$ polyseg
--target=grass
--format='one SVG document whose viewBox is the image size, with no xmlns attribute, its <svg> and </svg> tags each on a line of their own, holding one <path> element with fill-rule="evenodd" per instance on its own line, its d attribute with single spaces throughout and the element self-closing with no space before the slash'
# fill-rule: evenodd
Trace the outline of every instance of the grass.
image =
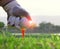
<svg viewBox="0 0 60 49">
<path fill-rule="evenodd" d="M 17 37 L 19 36 L 12 36 L 11 34 L 7 33 L 6 35 L 2 34 L 0 34 L 0 49 L 60 49 L 60 36 L 59 35 L 55 35 L 45 34 L 41 34 L 37 36 L 38 35 L 29 35 L 28 37 L 28 35 L 23 38 L 21 36 Z"/>
</svg>

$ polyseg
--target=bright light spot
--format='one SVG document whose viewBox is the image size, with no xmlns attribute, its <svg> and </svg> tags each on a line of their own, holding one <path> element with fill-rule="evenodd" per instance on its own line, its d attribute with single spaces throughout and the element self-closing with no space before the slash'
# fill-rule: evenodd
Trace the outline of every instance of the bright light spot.
<svg viewBox="0 0 60 49">
<path fill-rule="evenodd" d="M 30 21 L 28 22 L 31 24 L 34 22 Z"/>
<path fill-rule="evenodd" d="M 32 29 L 36 27 L 37 27 L 36 23 L 32 22 L 34 21 L 29 21 L 30 28 Z"/>
</svg>

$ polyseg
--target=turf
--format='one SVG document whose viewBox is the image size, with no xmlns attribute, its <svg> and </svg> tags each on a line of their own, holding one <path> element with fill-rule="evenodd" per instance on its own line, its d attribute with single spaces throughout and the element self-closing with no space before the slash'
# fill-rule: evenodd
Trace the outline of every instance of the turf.
<svg viewBox="0 0 60 49">
<path fill-rule="evenodd" d="M 41 34 L 37 36 L 38 35 L 28 35 L 23 38 L 22 38 L 21 34 L 18 38 L 18 36 L 14 36 L 10 34 L 4 35 L 5 34 L 0 34 L 0 49 L 60 49 L 60 36 L 58 35 L 45 34 Z"/>
</svg>

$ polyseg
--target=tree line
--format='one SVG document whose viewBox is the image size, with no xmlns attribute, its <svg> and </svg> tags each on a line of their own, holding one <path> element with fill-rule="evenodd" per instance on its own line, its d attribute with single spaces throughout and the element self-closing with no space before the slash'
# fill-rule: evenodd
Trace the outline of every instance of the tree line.
<svg viewBox="0 0 60 49">
<path fill-rule="evenodd" d="M 33 29 L 26 29 L 28 30 L 25 32 L 29 33 L 27 32 L 34 33 L 60 33 L 60 25 L 55 25 L 49 22 L 50 23 L 43 22 L 41 23 L 40 23 L 38 27 L 36 27 Z M 21 31 L 15 28 L 7 28 L 6 27 L 7 31 L 14 32 L 19 32 Z M 0 22 L 0 29 L 1 31 L 3 27 L 4 29 L 5 24 L 2 22 Z"/>
<path fill-rule="evenodd" d="M 60 25 L 55 25 L 49 22 L 50 23 L 43 22 L 38 25 L 40 26 L 35 28 L 31 31 L 30 29 L 31 32 L 38 33 L 60 33 Z"/>
</svg>

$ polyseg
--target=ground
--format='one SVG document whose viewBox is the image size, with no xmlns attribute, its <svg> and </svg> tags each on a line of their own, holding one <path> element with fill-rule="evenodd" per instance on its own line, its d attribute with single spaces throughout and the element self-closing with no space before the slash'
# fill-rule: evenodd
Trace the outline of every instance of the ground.
<svg viewBox="0 0 60 49">
<path fill-rule="evenodd" d="M 5 34 L 0 34 L 0 48 L 3 49 L 60 49 L 60 35 L 55 35 L 57 34 L 53 35 L 55 34 L 34 34 L 36 35 L 32 34 L 26 35 L 25 36 L 23 39 L 21 35 L 13 35 L 8 32 Z"/>
</svg>

